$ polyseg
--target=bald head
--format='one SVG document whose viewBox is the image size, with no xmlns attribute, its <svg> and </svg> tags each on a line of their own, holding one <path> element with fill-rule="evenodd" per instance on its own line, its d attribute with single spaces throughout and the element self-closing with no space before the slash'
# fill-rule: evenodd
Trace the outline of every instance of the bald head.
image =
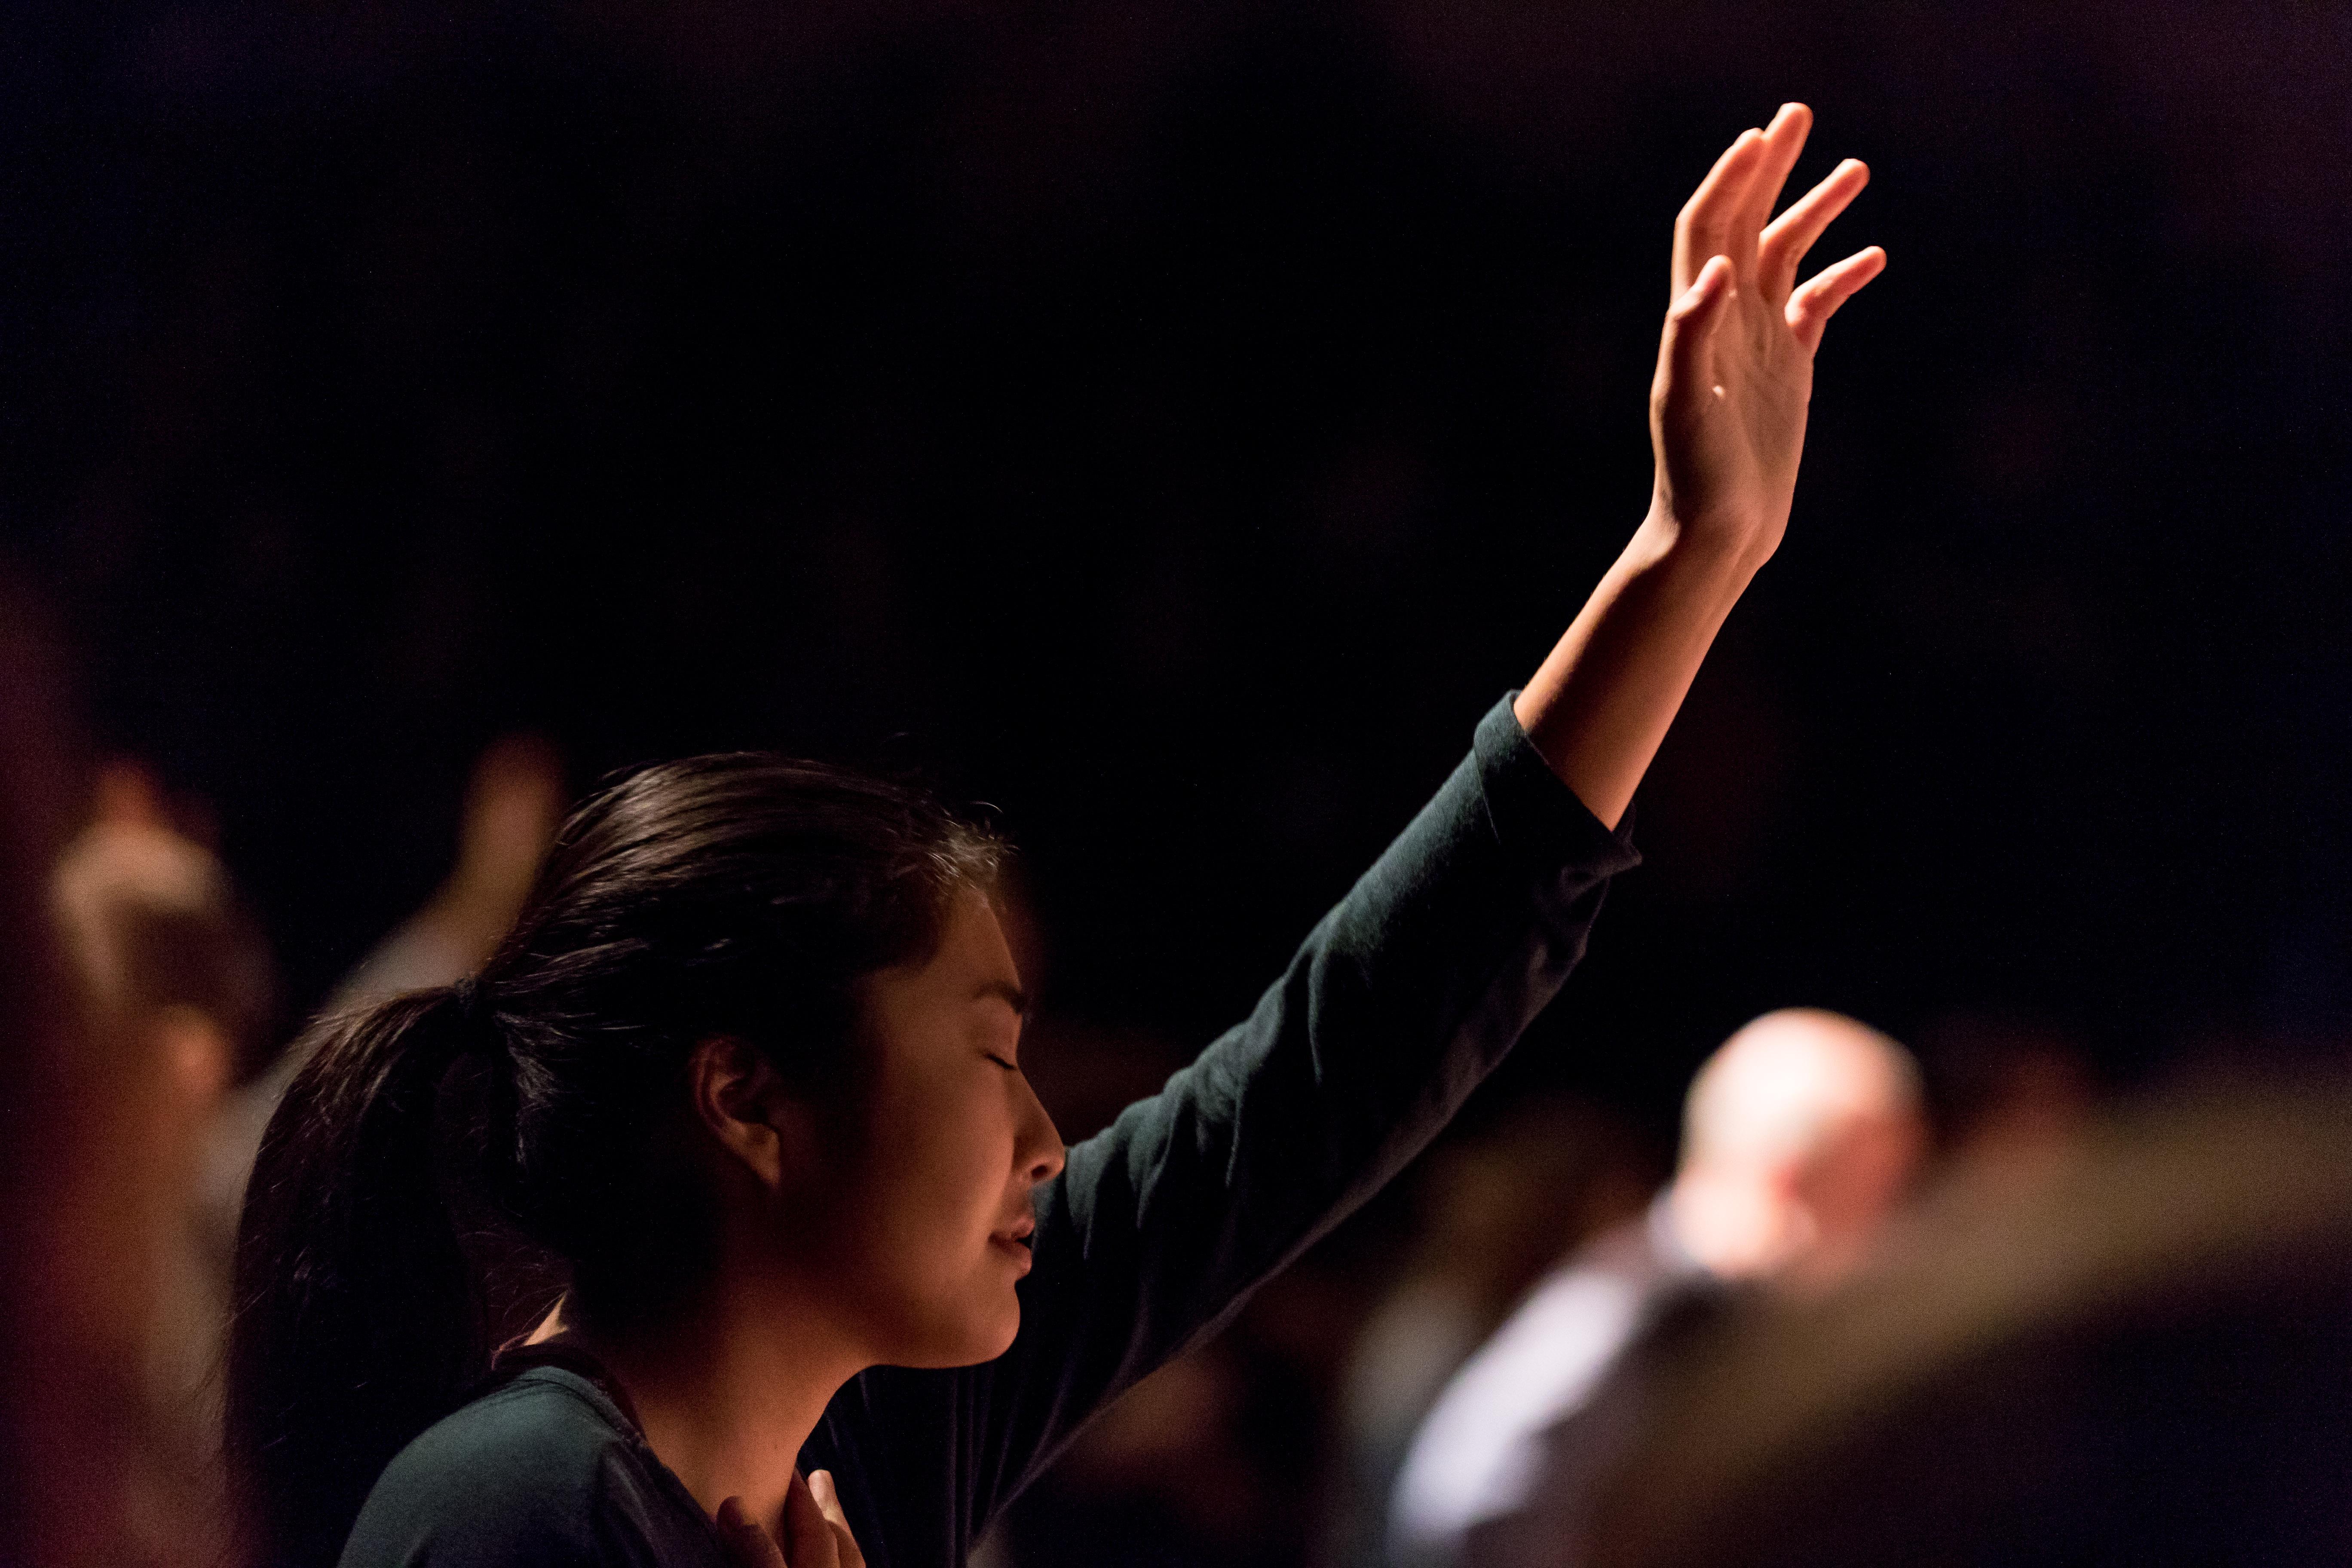
<svg viewBox="0 0 2352 1568">
<path fill-rule="evenodd" d="M 1820 1009 L 1790 1008 L 1764 1015 L 1736 1032 L 1702 1067 L 1685 1102 L 1684 1165 L 1802 1162 L 1836 1136 L 1842 1126 L 1858 1118 L 1915 1120 L 1920 1115 L 1919 1074 L 1911 1055 L 1892 1038 L 1844 1015 Z"/>
<path fill-rule="evenodd" d="M 1843 1267 L 1906 1190 L 1925 1142 L 1919 1070 L 1910 1054 L 1893 1039 L 1845 1016 L 1820 1009 L 1789 1009 L 1764 1015 L 1735 1033 L 1701 1068 L 1687 1097 L 1675 1214 L 1687 1241 L 1703 1260 L 1726 1274 L 1753 1274 L 1801 1266 Z"/>
</svg>

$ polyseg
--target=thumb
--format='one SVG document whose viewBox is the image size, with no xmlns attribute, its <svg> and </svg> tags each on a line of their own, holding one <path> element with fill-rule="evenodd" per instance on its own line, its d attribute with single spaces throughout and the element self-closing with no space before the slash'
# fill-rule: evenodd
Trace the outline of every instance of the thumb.
<svg viewBox="0 0 2352 1568">
<path fill-rule="evenodd" d="M 1666 316 L 1661 356 L 1659 395 L 1675 389 L 1689 396 L 1694 389 L 1712 385 L 1712 344 L 1734 290 L 1732 266 L 1727 257 L 1717 255 L 1709 258 L 1686 289 L 1672 304 Z"/>
</svg>

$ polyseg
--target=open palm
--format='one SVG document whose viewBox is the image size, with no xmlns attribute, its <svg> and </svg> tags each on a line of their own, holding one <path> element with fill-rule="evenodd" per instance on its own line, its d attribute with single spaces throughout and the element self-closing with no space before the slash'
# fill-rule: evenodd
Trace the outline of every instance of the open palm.
<svg viewBox="0 0 2352 1568">
<path fill-rule="evenodd" d="M 1679 214 L 1671 261 L 1673 294 L 1652 394 L 1652 431 L 1656 467 L 1656 506 L 1684 530 L 1723 539 L 1760 558 L 1775 549 L 1785 528 L 1802 449 L 1815 353 L 1830 316 L 1885 267 L 1885 252 L 1873 246 L 1839 261 L 1797 288 L 1797 268 L 1818 237 L 1869 181 L 1865 165 L 1849 159 L 1776 219 L 1768 220 L 1811 127 L 1811 110 L 1790 103 L 1763 131 L 1748 130 L 1724 153 Z"/>
</svg>

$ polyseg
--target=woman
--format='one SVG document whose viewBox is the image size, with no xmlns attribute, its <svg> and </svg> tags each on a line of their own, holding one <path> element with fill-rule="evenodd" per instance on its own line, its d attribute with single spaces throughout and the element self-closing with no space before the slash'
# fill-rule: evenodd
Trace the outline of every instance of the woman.
<svg viewBox="0 0 2352 1568">
<path fill-rule="evenodd" d="M 335 1018 L 268 1132 L 245 1215 L 231 1394 L 235 1454 L 254 1483 L 266 1555 L 298 1563 L 712 1563 L 783 1547 L 793 1563 L 958 1564 L 988 1519 L 1107 1401 L 1228 1318 L 1248 1293 L 1388 1179 L 1431 1138 L 1565 979 L 1611 875 L 1634 862 L 1618 824 L 1724 615 L 1782 536 L 1801 447 L 1813 353 L 1828 317 L 1884 265 L 1873 247 L 1794 288 L 1798 260 L 1867 178 L 1853 162 L 1765 226 L 1811 121 L 1795 104 L 1726 152 L 1677 220 L 1670 308 L 1652 398 L 1654 502 L 1633 541 L 1531 681 L 1479 724 L 1472 755 L 1307 941 L 1250 1018 L 1099 1137 L 1066 1152 L 1017 1066 L 1023 994 L 989 900 L 993 847 L 922 798 L 855 775 L 764 757 L 714 757 L 648 769 L 589 804 L 566 828 L 528 913 L 478 980 Z M 526 1348 L 488 1366 L 457 1222 L 483 1206 L 569 1266 L 570 1291 Z M 477 1111 L 452 1134 L 446 1103 L 471 1095 Z"/>
</svg>

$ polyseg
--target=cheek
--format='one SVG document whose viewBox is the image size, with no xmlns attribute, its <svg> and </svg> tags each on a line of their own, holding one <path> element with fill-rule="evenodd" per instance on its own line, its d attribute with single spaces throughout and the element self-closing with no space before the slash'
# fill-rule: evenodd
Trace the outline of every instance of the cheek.
<svg viewBox="0 0 2352 1568">
<path fill-rule="evenodd" d="M 1002 1112 L 984 1099 L 950 1091 L 902 1097 L 882 1110 L 873 1128 L 874 1187 L 886 1212 L 876 1215 L 877 1228 L 906 1251 L 900 1263 L 916 1277 L 950 1270 L 984 1247 L 1003 1206 L 1012 1146 Z"/>
<path fill-rule="evenodd" d="M 1007 1347 L 1018 1324 L 1017 1272 L 989 1237 L 1009 1218 L 1013 1122 L 1000 1102 L 1006 1097 L 991 1082 L 981 1092 L 902 1098 L 877 1107 L 869 1124 L 868 1156 L 854 1203 L 845 1205 L 845 1252 L 854 1258 L 855 1289 L 882 1359 L 899 1364 L 961 1365 L 991 1359 Z"/>
</svg>

